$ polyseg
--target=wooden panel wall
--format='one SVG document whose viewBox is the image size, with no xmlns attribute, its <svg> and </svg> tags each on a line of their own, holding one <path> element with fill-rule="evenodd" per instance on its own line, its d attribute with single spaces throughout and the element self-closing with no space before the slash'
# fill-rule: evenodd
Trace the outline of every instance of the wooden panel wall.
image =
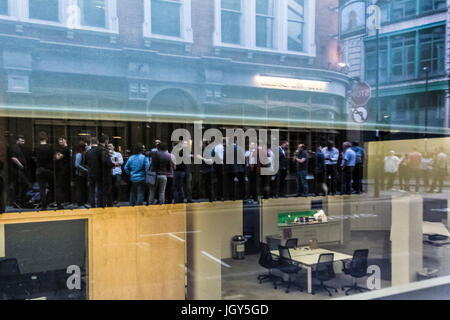
<svg viewBox="0 0 450 320">
<path fill-rule="evenodd" d="M 0 215 L 0 225 L 9 224 L 88 219 L 89 285 L 89 299 L 93 300 L 162 299 L 180 300 L 185 299 L 186 268 L 186 213 L 185 204 L 175 205 L 140 207 L 129 207 L 85 210 L 34 212 L 19 214 L 8 214 Z"/>
<path fill-rule="evenodd" d="M 242 235 L 243 229 L 243 206 L 242 201 L 236 201 L 232 202 L 224 202 L 206 203 L 188 204 L 186 209 L 187 213 L 187 219 L 188 245 L 187 250 L 188 280 L 188 299 L 196 299 L 213 300 L 222 299 L 221 287 L 222 281 L 221 275 L 222 259 L 226 259 L 231 257 L 231 240 L 234 235 Z"/>
</svg>

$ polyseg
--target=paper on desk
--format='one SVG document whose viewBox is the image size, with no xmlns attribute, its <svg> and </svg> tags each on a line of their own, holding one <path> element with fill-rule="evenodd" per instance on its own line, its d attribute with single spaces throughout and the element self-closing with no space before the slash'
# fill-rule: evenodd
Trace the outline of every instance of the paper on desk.
<svg viewBox="0 0 450 320">
<path fill-rule="evenodd" d="M 423 234 L 430 235 L 440 235 L 450 237 L 450 233 L 443 223 L 436 223 L 424 221 L 423 224 Z"/>
</svg>

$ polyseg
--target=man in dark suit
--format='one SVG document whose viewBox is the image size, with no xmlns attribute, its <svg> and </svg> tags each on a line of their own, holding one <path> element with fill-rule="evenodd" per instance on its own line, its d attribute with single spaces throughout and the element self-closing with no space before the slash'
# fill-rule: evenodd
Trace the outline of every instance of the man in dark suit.
<svg viewBox="0 0 450 320">
<path fill-rule="evenodd" d="M 107 136 L 101 136 L 100 141 L 94 137 L 91 140 L 91 149 L 86 154 L 86 161 L 88 168 L 89 192 L 89 198 L 92 208 L 112 206 L 112 199 L 111 195 L 112 185 L 112 169 L 114 165 L 111 160 L 108 149 L 106 147 L 109 140 Z"/>
<path fill-rule="evenodd" d="M 227 143 L 224 151 L 224 159 L 225 163 L 224 168 L 226 192 L 226 200 L 232 200 L 243 199 L 245 196 L 245 151 L 241 147 L 237 145 L 235 141 L 230 147 Z M 236 197 L 235 182 L 239 183 L 238 184 L 238 197 Z M 229 148 L 233 150 L 233 158 L 229 154 Z M 242 163 L 238 162 L 239 158 L 244 160 Z"/>
<path fill-rule="evenodd" d="M 315 153 L 314 154 L 314 170 L 315 190 L 315 194 L 318 196 L 323 196 L 327 194 L 327 186 L 325 180 L 325 157 L 321 150 L 322 150 L 321 146 L 318 146 Z"/>
<path fill-rule="evenodd" d="M 281 142 L 281 143 L 278 150 L 279 154 L 279 169 L 278 173 L 276 177 L 276 197 L 280 196 L 281 197 L 285 197 L 286 195 L 286 180 L 288 165 L 288 160 L 287 154 L 289 146 L 289 142 L 285 140 Z"/>
</svg>

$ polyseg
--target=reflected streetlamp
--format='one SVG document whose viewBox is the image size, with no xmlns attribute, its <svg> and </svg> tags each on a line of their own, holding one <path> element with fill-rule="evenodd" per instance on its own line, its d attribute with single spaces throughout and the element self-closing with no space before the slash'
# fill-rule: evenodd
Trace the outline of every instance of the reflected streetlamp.
<svg viewBox="0 0 450 320">
<path fill-rule="evenodd" d="M 348 63 L 343 62 L 339 62 L 337 65 L 339 66 L 340 70 L 340 72 L 347 74 L 349 73 L 350 69 L 350 67 Z"/>
</svg>

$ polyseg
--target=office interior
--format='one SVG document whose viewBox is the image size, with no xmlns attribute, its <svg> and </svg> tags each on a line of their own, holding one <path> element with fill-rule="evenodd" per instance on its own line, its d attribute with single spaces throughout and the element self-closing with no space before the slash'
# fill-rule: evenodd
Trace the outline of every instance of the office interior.
<svg viewBox="0 0 450 320">
<path fill-rule="evenodd" d="M 397 141 L 373 141 L 364 145 L 367 156 L 365 164 L 365 192 L 361 194 L 314 197 L 292 197 L 273 199 L 260 199 L 256 204 L 243 201 L 207 202 L 131 207 L 125 206 L 81 210 L 39 211 L 27 210 L 0 215 L 0 261 L 9 260 L 18 274 L 9 288 L 1 290 L 3 299 L 116 299 L 239 300 L 286 300 L 334 299 L 347 296 L 354 297 L 365 292 L 380 293 L 381 297 L 390 294 L 383 291 L 428 281 L 445 280 L 450 273 L 448 183 L 446 179 L 443 193 L 428 193 L 421 184 L 419 192 L 400 190 L 396 179 L 393 190 L 384 190 L 379 185 L 380 156 L 394 149 L 399 154 L 407 153 L 415 148 L 429 152 L 441 151 L 450 154 L 450 138 L 423 138 Z M 269 248 L 271 257 L 278 261 L 280 255 L 279 246 L 288 245 L 291 259 L 288 269 L 275 264 L 271 269 L 264 261 L 264 244 Z M 363 274 L 359 274 L 351 268 L 357 252 L 362 253 Z M 323 273 L 317 272 L 320 257 L 333 254 Z"/>
</svg>

